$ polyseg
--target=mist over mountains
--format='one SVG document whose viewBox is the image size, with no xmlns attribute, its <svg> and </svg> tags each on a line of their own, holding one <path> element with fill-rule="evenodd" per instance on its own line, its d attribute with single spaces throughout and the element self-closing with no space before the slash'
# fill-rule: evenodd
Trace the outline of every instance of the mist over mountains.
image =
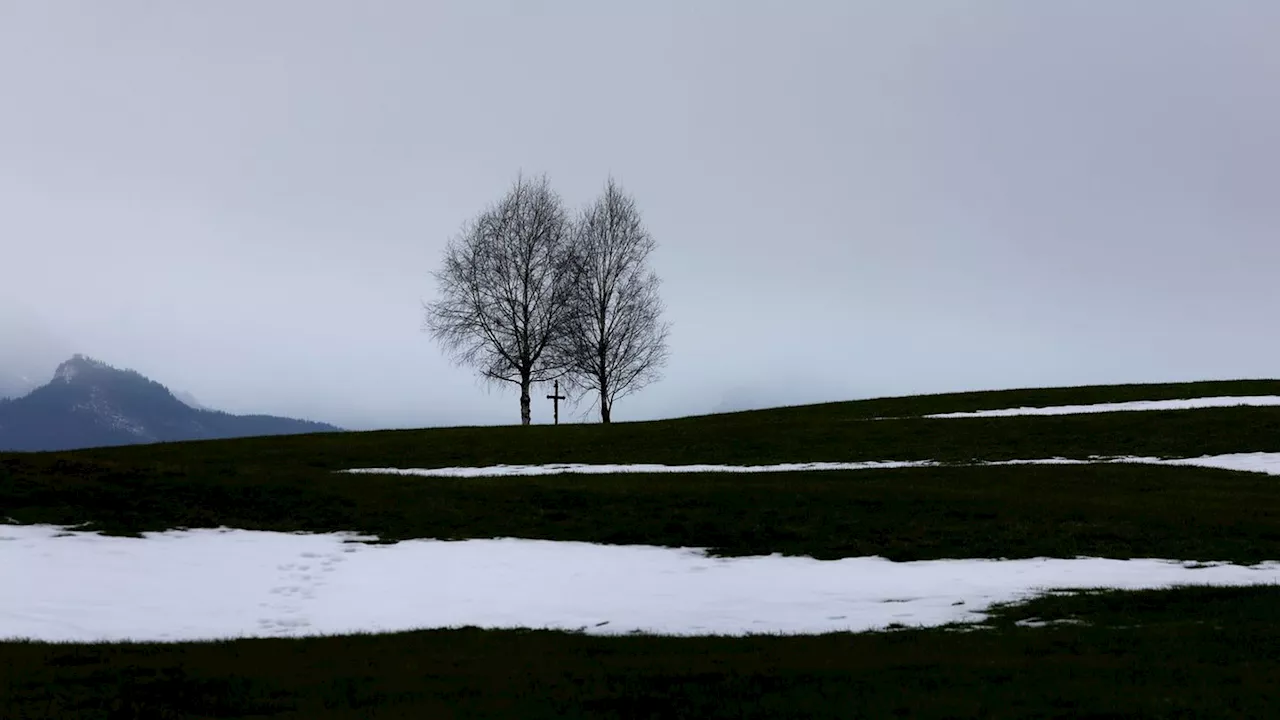
<svg viewBox="0 0 1280 720">
<path fill-rule="evenodd" d="M 0 370 L 0 400 L 18 397 L 27 394 L 38 385 L 29 376 L 6 370 Z"/>
<path fill-rule="evenodd" d="M 205 408 L 186 392 L 181 399 L 161 384 L 131 370 L 119 369 L 80 354 L 58 365 L 51 382 L 20 392 L 32 384 L 30 377 L 11 370 L 4 377 L 6 391 L 20 396 L 0 401 L 0 451 L 45 451 L 177 441 L 341 431 L 330 424 L 266 415 L 234 415 Z"/>
<path fill-rule="evenodd" d="M 41 325 L 34 316 L 9 298 L 0 296 L 0 399 L 19 397 L 27 394 L 48 380 L 49 371 L 72 354 L 70 346 Z"/>
</svg>

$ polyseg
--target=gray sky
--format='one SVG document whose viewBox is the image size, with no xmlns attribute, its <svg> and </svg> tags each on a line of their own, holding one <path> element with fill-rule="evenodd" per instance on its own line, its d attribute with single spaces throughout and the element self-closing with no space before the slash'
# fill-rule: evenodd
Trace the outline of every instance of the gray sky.
<svg viewBox="0 0 1280 720">
<path fill-rule="evenodd" d="M 878 395 L 1035 385 L 1278 376 L 1280 369 L 1280 3 L 1258 0 L 750 2 L 228 0 L 224 2 L 0 0 L 0 337 L 7 357 L 79 351 L 136 370 L 221 410 L 299 415 L 355 428 L 519 421 L 516 392 L 484 389 L 469 370 L 452 367 L 419 325 L 443 246 L 465 221 L 504 192 L 518 172 L 546 173 L 572 206 L 589 202 L 611 172 L 634 194 L 660 247 L 654 258 L 674 326 L 666 380 L 616 405 L 619 420 Z M 549 402 L 539 401 L 534 422 L 550 421 Z"/>
</svg>

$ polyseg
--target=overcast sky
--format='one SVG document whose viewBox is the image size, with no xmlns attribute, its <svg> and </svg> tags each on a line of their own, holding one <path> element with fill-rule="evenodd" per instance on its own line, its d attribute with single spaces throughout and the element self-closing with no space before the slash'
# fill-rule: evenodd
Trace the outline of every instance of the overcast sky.
<svg viewBox="0 0 1280 720">
<path fill-rule="evenodd" d="M 466 220 L 503 194 L 518 173 L 544 173 L 573 207 L 589 202 L 611 172 L 635 197 L 660 248 L 654 256 L 673 328 L 666 379 L 616 406 L 617 421 L 745 407 L 951 390 L 1070 384 L 1280 376 L 1280 3 L 1261 0 L 747 2 L 225 0 L 220 2 L 0 0 L 0 358 L 26 358 L 51 375 L 59 355 L 79 351 L 133 369 L 220 410 L 298 415 L 354 428 L 519 422 L 517 391 L 485 389 L 468 369 L 453 367 L 420 326 L 444 244 Z M 550 422 L 550 402 L 536 401 L 533 421 Z"/>
</svg>

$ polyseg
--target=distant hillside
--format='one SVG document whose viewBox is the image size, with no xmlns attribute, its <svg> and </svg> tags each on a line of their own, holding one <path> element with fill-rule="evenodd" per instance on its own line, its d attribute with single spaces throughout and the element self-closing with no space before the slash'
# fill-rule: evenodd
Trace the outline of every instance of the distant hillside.
<svg viewBox="0 0 1280 720">
<path fill-rule="evenodd" d="M 44 451 L 176 441 L 340 431 L 337 427 L 321 423 L 263 415 L 241 416 L 192 407 L 176 397 L 164 386 L 130 370 L 118 369 L 78 354 L 59 366 L 52 381 L 17 399 L 0 401 L 0 451 Z"/>
<path fill-rule="evenodd" d="M 190 392 L 180 391 L 173 394 L 182 403 L 192 408 L 200 410 L 212 410 L 198 401 Z"/>
</svg>

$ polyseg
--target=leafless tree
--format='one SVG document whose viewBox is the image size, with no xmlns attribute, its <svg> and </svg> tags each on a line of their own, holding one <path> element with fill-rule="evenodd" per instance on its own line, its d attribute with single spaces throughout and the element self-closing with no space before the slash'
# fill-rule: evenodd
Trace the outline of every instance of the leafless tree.
<svg viewBox="0 0 1280 720">
<path fill-rule="evenodd" d="M 656 243 L 644 226 L 634 200 L 610 177 L 603 194 L 583 211 L 574 226 L 571 313 L 562 343 L 556 346 L 567 370 L 567 380 L 578 392 L 597 396 L 602 423 L 609 423 L 615 401 L 657 380 L 668 356 L 667 341 L 670 326 L 661 319 L 664 307 L 658 293 L 660 280 L 647 263 Z"/>
<path fill-rule="evenodd" d="M 480 214 L 447 246 L 443 268 L 433 274 L 439 286 L 440 299 L 425 305 L 425 328 L 459 364 L 475 366 L 484 379 L 519 384 L 522 425 L 531 423 L 531 384 L 557 378 L 563 371 L 560 354 L 550 352 L 569 320 L 571 281 L 571 223 L 560 197 L 549 187 L 546 176 L 530 180 L 519 177 L 503 199 Z"/>
</svg>

